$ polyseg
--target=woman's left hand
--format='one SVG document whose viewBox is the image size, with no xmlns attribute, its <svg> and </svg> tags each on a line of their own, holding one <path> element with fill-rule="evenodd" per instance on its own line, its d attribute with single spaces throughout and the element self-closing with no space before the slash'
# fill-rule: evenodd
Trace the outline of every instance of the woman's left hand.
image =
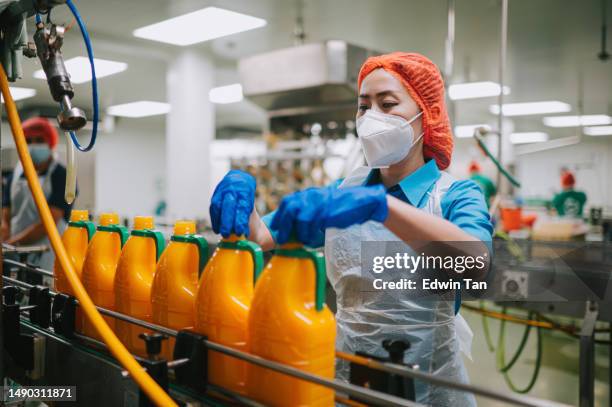
<svg viewBox="0 0 612 407">
<path fill-rule="evenodd" d="M 344 228 L 372 220 L 384 223 L 388 215 L 387 198 L 384 186 L 380 185 L 374 186 L 362 186 L 339 189 L 334 186 L 318 188 L 311 188 L 288 195 L 282 201 L 271 223 L 271 228 L 278 231 L 277 244 L 284 244 L 292 237 L 297 237 L 298 240 L 307 245 L 312 245 L 315 241 L 317 234 L 329 227 Z"/>
</svg>

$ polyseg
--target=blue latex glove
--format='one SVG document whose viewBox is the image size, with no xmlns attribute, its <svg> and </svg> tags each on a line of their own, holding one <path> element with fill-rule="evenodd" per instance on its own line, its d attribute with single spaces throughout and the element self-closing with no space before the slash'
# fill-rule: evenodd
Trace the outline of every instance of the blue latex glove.
<svg viewBox="0 0 612 407">
<path fill-rule="evenodd" d="M 224 237 L 229 237 L 230 234 L 242 235 L 249 236 L 249 218 L 253 210 L 255 197 L 256 181 L 253 176 L 245 172 L 238 170 L 230 170 L 214 190 L 209 211 L 214 232 L 220 234 Z"/>
<path fill-rule="evenodd" d="M 334 186 L 319 188 L 311 188 L 288 195 L 282 201 L 271 223 L 271 228 L 278 231 L 277 240 L 278 244 L 286 243 L 292 236 L 293 231 L 299 241 L 307 245 L 312 245 L 315 241 L 317 234 L 329 227 L 344 228 L 371 220 L 384 222 L 388 215 L 388 209 L 386 197 L 386 191 L 383 185 L 375 186 L 363 186 L 339 189 Z"/>
</svg>

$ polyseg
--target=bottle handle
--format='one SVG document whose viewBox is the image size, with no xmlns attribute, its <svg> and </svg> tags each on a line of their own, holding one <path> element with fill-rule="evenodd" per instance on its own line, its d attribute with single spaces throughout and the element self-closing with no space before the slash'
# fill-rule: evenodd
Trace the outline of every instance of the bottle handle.
<svg viewBox="0 0 612 407">
<path fill-rule="evenodd" d="M 314 264 L 315 270 L 315 306 L 317 311 L 321 311 L 324 307 L 326 296 L 326 271 L 325 262 L 323 254 L 311 249 L 300 247 L 301 248 L 287 249 L 280 248 L 275 250 L 274 254 L 279 256 L 288 257 L 303 258 L 311 260 Z"/>
<path fill-rule="evenodd" d="M 209 257 L 209 247 L 207 242 L 204 237 L 198 234 L 190 234 L 186 235 L 173 235 L 170 240 L 173 241 L 193 244 L 197 247 L 199 255 L 199 268 L 198 272 L 202 271 L 208 261 Z"/>
<path fill-rule="evenodd" d="M 156 261 L 158 261 L 165 248 L 165 240 L 163 234 L 159 231 L 151 229 L 145 229 L 141 230 L 132 230 L 131 235 L 134 236 L 151 238 L 154 240 L 156 248 Z"/>
<path fill-rule="evenodd" d="M 253 259 L 254 269 L 254 285 L 261 274 L 263 269 L 264 261 L 263 256 L 263 252 L 260 246 L 253 242 L 245 239 L 235 241 L 221 240 L 218 245 L 219 248 L 226 249 L 244 251 L 248 251 L 251 255 Z"/>
<path fill-rule="evenodd" d="M 91 241 L 92 238 L 95 233 L 96 229 L 95 225 L 92 222 L 88 221 L 70 221 L 68 224 L 69 227 L 75 227 L 82 228 L 86 229 L 88 236 L 88 241 Z"/>
<path fill-rule="evenodd" d="M 111 225 L 103 226 L 101 225 L 97 227 L 97 231 L 103 231 L 107 232 L 116 233 L 120 235 L 121 248 L 123 248 L 129 237 L 129 233 L 127 229 L 123 226 L 119 225 Z"/>
</svg>

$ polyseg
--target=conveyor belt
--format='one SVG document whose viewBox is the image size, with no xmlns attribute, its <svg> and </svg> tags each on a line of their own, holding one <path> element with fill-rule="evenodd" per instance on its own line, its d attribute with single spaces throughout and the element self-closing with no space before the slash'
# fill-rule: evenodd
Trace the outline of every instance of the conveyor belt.
<svg viewBox="0 0 612 407">
<path fill-rule="evenodd" d="M 65 380 L 67 371 L 79 372 L 83 369 L 90 369 L 99 362 L 103 371 L 94 377 L 78 374 L 72 379 L 83 382 L 84 390 L 87 396 L 87 387 L 95 384 L 92 393 L 95 402 L 95 393 L 100 398 L 99 380 L 111 375 L 108 396 L 117 397 L 116 392 L 123 394 L 126 398 L 138 393 L 134 383 L 124 378 L 124 373 L 108 354 L 94 350 L 82 344 L 86 341 L 97 342 L 89 338 L 70 340 L 56 334 L 50 329 L 38 328 L 22 318 L 21 324 L 30 331 L 48 337 L 48 344 L 58 342 L 57 348 L 50 347 L 47 356 L 50 370 L 57 369 L 54 381 L 58 378 Z M 209 341 L 205 341 L 206 347 L 266 368 L 331 388 L 341 393 L 350 395 L 354 399 L 378 405 L 417 406 L 418 404 L 407 400 L 338 380 L 332 380 L 315 375 L 269 360 Z M 448 387 L 516 405 L 540 407 L 547 406 L 564 406 L 562 404 L 514 394 L 494 391 L 483 387 L 451 382 L 438 377 L 403 366 L 390 363 L 383 363 L 369 359 L 338 353 L 338 357 L 397 375 L 431 382 Z M 98 307 L 101 313 L 139 326 L 171 336 L 176 336 L 178 332 L 174 330 L 130 317 L 126 315 Z M 212 398 L 191 393 L 179 386 L 171 385 L 171 389 L 178 398 L 185 397 L 202 402 L 211 402 Z M 4 283 L 28 290 L 33 287 L 29 284 L 9 277 L 3 276 Z M 50 272 L 12 261 L 11 265 L 36 273 L 45 274 Z M 74 361 L 75 365 L 73 369 L 65 369 L 74 353 L 79 356 Z M 216 388 L 217 393 L 222 393 L 226 396 L 237 396 L 226 390 Z M 92 359 L 90 363 L 83 364 L 80 358 Z M 244 397 L 239 403 L 254 403 Z M 131 383 L 134 387 L 128 386 L 124 383 Z M 99 341 L 98 346 L 104 346 Z"/>
</svg>

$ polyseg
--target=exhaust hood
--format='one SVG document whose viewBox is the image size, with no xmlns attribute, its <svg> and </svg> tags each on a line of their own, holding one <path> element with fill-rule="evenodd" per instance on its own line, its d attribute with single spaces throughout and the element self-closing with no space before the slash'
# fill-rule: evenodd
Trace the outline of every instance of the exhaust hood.
<svg viewBox="0 0 612 407">
<path fill-rule="evenodd" d="M 335 39 L 323 42 L 307 44 L 274 51 L 245 58 L 239 61 L 238 68 L 244 96 L 269 112 L 270 116 L 297 114 L 318 111 L 327 111 L 350 106 L 353 118 L 356 108 L 357 78 L 360 67 L 367 57 L 376 53 Z"/>
</svg>

